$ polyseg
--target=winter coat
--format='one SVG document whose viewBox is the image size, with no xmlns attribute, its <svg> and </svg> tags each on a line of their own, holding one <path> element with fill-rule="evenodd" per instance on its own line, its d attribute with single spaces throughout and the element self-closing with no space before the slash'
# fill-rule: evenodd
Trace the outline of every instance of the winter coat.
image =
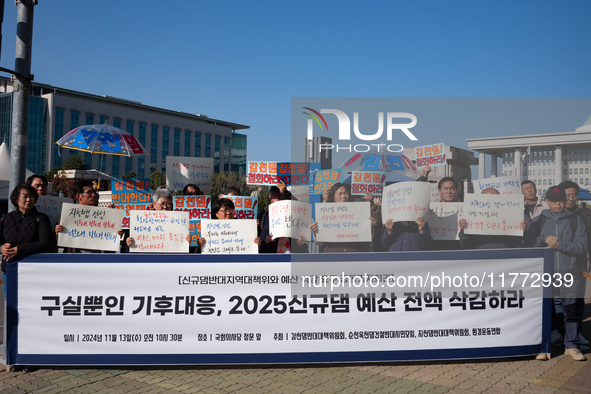
<svg viewBox="0 0 591 394">
<path fill-rule="evenodd" d="M 390 235 L 384 225 L 381 239 L 383 249 L 390 251 L 412 251 L 429 250 L 432 248 L 433 240 L 431 236 L 428 223 L 425 224 L 424 234 L 420 234 L 417 224 L 413 222 L 408 225 L 404 225 L 400 222 L 394 222 L 392 230 L 394 231 Z"/>
</svg>

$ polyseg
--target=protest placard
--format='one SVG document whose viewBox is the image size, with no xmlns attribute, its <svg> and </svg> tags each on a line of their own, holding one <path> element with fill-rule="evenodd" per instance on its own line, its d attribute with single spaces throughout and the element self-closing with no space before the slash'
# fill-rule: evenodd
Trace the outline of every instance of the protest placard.
<svg viewBox="0 0 591 394">
<path fill-rule="evenodd" d="M 370 202 L 347 202 L 345 203 L 316 203 L 315 208 L 316 220 L 318 224 L 318 231 L 316 235 L 316 241 L 323 242 L 367 242 L 371 241 Z"/>
<path fill-rule="evenodd" d="M 210 208 L 211 202 L 211 196 L 174 196 L 173 199 L 174 207 L 173 211 L 181 211 L 189 213 L 189 230 L 191 237 L 191 246 L 197 246 L 198 239 L 200 235 L 200 219 L 211 219 L 211 213 Z"/>
<path fill-rule="evenodd" d="M 441 198 L 439 194 L 438 183 L 430 183 L 430 202 L 434 202 L 438 203 L 441 202 Z"/>
<path fill-rule="evenodd" d="M 310 241 L 310 234 L 311 214 L 312 208 L 310 204 L 297 201 L 286 200 L 279 201 L 269 205 L 269 233 L 273 235 L 273 239 L 280 237 L 289 237 L 298 239 L 301 234 L 306 241 Z"/>
<path fill-rule="evenodd" d="M 343 181 L 344 177 L 344 173 L 342 169 L 329 169 L 325 170 L 320 170 L 315 173 L 314 180 L 314 194 L 323 194 L 325 190 L 329 190 L 335 184 Z"/>
<path fill-rule="evenodd" d="M 189 232 L 189 212 L 161 211 L 130 211 L 130 236 L 134 238 L 135 242 L 130 246 L 130 252 L 171 253 L 189 253 L 189 243 L 185 239 Z"/>
<path fill-rule="evenodd" d="M 308 175 L 309 163 L 272 162 L 262 161 L 250 161 L 247 167 L 247 184 L 260 185 L 276 185 L 280 182 L 295 186 L 308 184 Z"/>
<path fill-rule="evenodd" d="M 130 212 L 133 210 L 148 210 L 149 206 L 148 203 L 140 204 L 121 204 L 117 203 L 119 204 L 114 204 L 114 208 L 122 211 L 124 215 L 122 220 L 121 229 L 128 229 L 130 222 Z"/>
<path fill-rule="evenodd" d="M 258 196 L 243 196 L 223 195 L 222 198 L 226 198 L 231 200 L 235 206 L 234 219 L 256 219 L 258 210 Z"/>
<path fill-rule="evenodd" d="M 433 240 L 459 240 L 459 221 L 461 217 L 465 216 L 463 213 L 463 203 L 456 203 L 452 202 L 448 203 L 435 202 L 431 202 L 429 206 L 429 214 L 426 220 L 428 223 Z"/>
<path fill-rule="evenodd" d="M 289 186 L 291 185 L 295 186 L 304 185 L 308 185 L 308 175 L 309 163 L 300 163 L 278 162 L 277 165 L 277 181 L 282 182 Z"/>
<path fill-rule="evenodd" d="M 288 186 L 288 190 L 297 201 L 304 202 L 309 202 L 310 198 L 309 192 L 310 190 L 308 184 L 304 185 L 296 186 Z"/>
<path fill-rule="evenodd" d="M 150 202 L 150 182 L 149 178 L 139 178 L 137 179 L 113 179 L 111 182 L 112 204 L 146 204 Z"/>
<path fill-rule="evenodd" d="M 439 144 L 434 144 L 418 147 L 415 148 L 416 165 L 419 168 L 427 166 L 435 167 L 445 165 L 446 161 L 445 148 L 443 143 L 437 143 Z"/>
<path fill-rule="evenodd" d="M 181 190 L 189 183 L 195 184 L 200 188 L 202 192 L 209 192 L 211 189 L 211 184 L 213 173 L 213 158 L 191 157 L 166 156 L 166 171 L 167 185 L 170 190 Z"/>
<path fill-rule="evenodd" d="M 519 226 L 521 221 L 523 221 L 524 204 L 523 195 L 519 194 L 498 195 L 484 194 L 466 194 L 466 200 L 464 203 L 464 212 L 465 216 L 460 217 L 467 220 L 467 226 L 464 230 L 465 234 L 509 235 L 519 236 L 523 235 L 523 231 Z"/>
<path fill-rule="evenodd" d="M 382 195 L 386 175 L 384 171 L 352 171 L 351 190 L 351 195 L 365 195 L 366 193 L 370 193 L 375 196 L 379 196 Z"/>
<path fill-rule="evenodd" d="M 522 194 L 520 183 L 520 179 L 518 175 L 516 176 L 511 176 L 497 177 L 478 180 L 473 181 L 474 194 L 480 194 L 484 189 L 489 188 L 493 188 L 499 191 L 500 194 Z"/>
<path fill-rule="evenodd" d="M 58 247 L 65 247 L 89 249 L 109 251 L 118 251 L 120 248 L 120 237 L 116 232 L 121 229 L 123 214 L 121 210 L 81 205 L 76 204 L 64 203 L 62 208 L 60 223 L 66 229 L 58 234 Z"/>
<path fill-rule="evenodd" d="M 45 214 L 49 217 L 52 228 L 56 225 L 59 219 L 62 209 L 62 205 L 65 203 L 71 203 L 72 199 L 68 198 L 55 196 L 45 195 L 40 195 L 35 205 L 38 211 Z"/>
<path fill-rule="evenodd" d="M 258 246 L 254 241 L 257 236 L 256 220 L 201 220 L 201 235 L 206 241 L 205 245 L 202 249 L 202 254 L 258 254 Z"/>
<path fill-rule="evenodd" d="M 408 221 L 415 221 L 417 217 L 427 218 L 430 199 L 431 187 L 430 183 L 424 182 L 398 182 L 385 187 L 384 190 L 382 204 L 382 219 L 384 224 L 389 218 L 395 222 Z"/>
</svg>

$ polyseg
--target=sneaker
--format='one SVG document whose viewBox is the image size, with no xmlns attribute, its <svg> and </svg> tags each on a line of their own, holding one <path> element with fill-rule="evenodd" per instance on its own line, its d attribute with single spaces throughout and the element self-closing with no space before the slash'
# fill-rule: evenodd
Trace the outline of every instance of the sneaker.
<svg viewBox="0 0 591 394">
<path fill-rule="evenodd" d="M 578 348 L 568 348 L 570 349 L 566 349 L 564 354 L 570 356 L 573 360 L 578 361 L 586 361 L 586 357 L 580 352 Z"/>
<path fill-rule="evenodd" d="M 553 330 L 551 333 L 551 343 L 554 344 L 560 343 L 564 341 L 563 335 L 562 335 L 557 331 L 559 330 Z"/>
<path fill-rule="evenodd" d="M 541 361 L 545 361 L 549 360 L 549 358 L 548 354 L 544 353 L 540 353 L 542 354 L 538 354 L 535 359 Z"/>
<path fill-rule="evenodd" d="M 588 346 L 589 345 L 589 341 L 585 338 L 584 338 L 582 334 L 579 333 L 579 344 L 582 345 Z"/>
</svg>

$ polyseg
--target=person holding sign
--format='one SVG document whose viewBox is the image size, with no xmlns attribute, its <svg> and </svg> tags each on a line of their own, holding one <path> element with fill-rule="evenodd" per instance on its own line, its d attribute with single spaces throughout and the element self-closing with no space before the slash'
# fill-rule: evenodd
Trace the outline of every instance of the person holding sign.
<svg viewBox="0 0 591 394">
<path fill-rule="evenodd" d="M 202 195 L 202 193 L 200 189 L 197 185 L 193 184 L 187 184 L 183 189 L 182 194 L 186 196 L 195 195 Z"/>
<path fill-rule="evenodd" d="M 297 244 L 297 249 L 292 246 L 293 239 L 286 237 L 279 237 L 273 240 L 273 234 L 270 234 L 269 213 L 269 206 L 266 206 L 264 212 L 263 219 L 261 224 L 262 228 L 260 235 L 261 240 L 265 240 L 260 249 L 260 253 L 291 253 L 292 251 L 300 253 L 306 250 L 302 247 L 307 243 L 302 235 L 300 235 L 296 242 Z M 271 186 L 269 193 L 270 205 L 283 200 L 290 200 L 291 195 L 290 191 L 286 191 L 286 187 L 284 183 L 280 182 L 279 187 Z M 283 193 L 287 193 L 289 197 L 285 198 Z"/>
<path fill-rule="evenodd" d="M 459 235 L 460 243 L 463 249 L 490 249 L 513 248 L 519 247 L 523 241 L 523 236 L 497 235 L 489 235 L 465 234 L 464 231 L 468 224 L 466 219 L 460 219 L 459 224 L 460 230 Z M 493 194 L 500 195 L 499 191 L 493 188 L 485 188 L 480 194 Z M 520 224 L 521 229 L 525 231 L 527 224 L 524 220 Z"/>
<path fill-rule="evenodd" d="M 431 236 L 429 227 L 426 221 L 419 216 L 414 223 L 409 221 L 395 222 L 389 218 L 384 225 L 384 230 L 382 233 L 381 240 L 383 248 L 389 252 L 400 251 L 413 251 L 430 250 L 432 246 L 433 240 Z"/>
<path fill-rule="evenodd" d="M 235 208 L 234 204 L 231 200 L 226 198 L 222 198 L 214 202 L 211 207 L 212 219 L 225 220 L 230 220 L 234 219 L 234 214 Z M 204 237 L 200 237 L 198 243 L 200 248 L 204 247 L 207 241 Z M 254 237 L 254 242 L 260 249 L 261 243 L 261 239 L 258 237 Z"/>
<path fill-rule="evenodd" d="M 48 193 L 47 189 L 48 187 L 48 181 L 46 177 L 43 175 L 35 174 L 26 179 L 26 183 L 27 185 L 32 187 L 36 190 L 38 195 L 47 195 Z"/>
<path fill-rule="evenodd" d="M 371 252 L 370 242 L 316 242 L 322 248 L 320 253 L 334 253 L 357 252 Z M 330 189 L 327 198 L 327 203 L 338 203 L 351 202 L 351 196 L 348 185 L 339 182 L 333 185 Z M 310 225 L 310 229 L 314 234 L 314 239 L 317 239 L 318 230 L 319 230 L 318 222 L 316 221 Z M 376 218 L 370 217 L 368 219 L 371 223 L 371 228 L 373 229 L 377 222 Z"/>
</svg>

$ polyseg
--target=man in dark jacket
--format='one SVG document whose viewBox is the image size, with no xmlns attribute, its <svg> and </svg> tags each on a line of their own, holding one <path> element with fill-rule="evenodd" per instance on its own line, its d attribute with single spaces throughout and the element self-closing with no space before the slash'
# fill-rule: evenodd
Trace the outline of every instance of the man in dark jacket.
<svg viewBox="0 0 591 394">
<path fill-rule="evenodd" d="M 546 201 L 550 209 L 542 211 L 541 215 L 536 217 L 527 231 L 525 246 L 546 247 L 554 249 L 554 272 L 560 274 L 563 279 L 562 286 L 558 289 L 562 300 L 564 315 L 564 336 L 565 354 L 577 361 L 586 361 L 585 357 L 579 350 L 578 325 L 579 319 L 577 314 L 576 301 L 579 295 L 580 282 L 579 267 L 579 260 L 585 255 L 588 246 L 585 226 L 581 217 L 565 210 L 566 194 L 564 188 L 557 186 L 551 186 L 546 193 Z M 572 279 L 572 286 L 568 287 L 564 285 L 569 274 Z"/>
</svg>

